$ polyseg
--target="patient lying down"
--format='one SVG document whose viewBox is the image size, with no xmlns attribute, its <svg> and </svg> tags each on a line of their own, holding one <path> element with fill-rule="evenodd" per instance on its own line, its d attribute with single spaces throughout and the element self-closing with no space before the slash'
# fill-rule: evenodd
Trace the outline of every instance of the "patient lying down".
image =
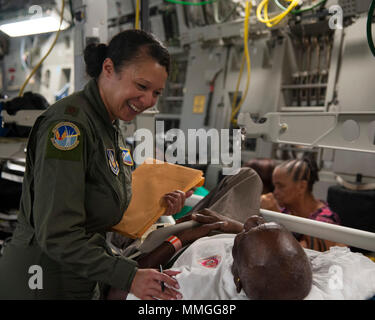
<svg viewBox="0 0 375 320">
<path fill-rule="evenodd" d="M 303 249 L 290 232 L 277 223 L 265 223 L 262 217 L 252 216 L 241 226 L 241 230 L 233 240 L 233 235 L 219 236 L 204 238 L 193 243 L 203 257 L 195 261 L 206 270 L 197 272 L 201 275 L 205 274 L 204 285 L 201 278 L 197 283 L 206 286 L 210 284 L 209 275 L 220 266 L 231 268 L 231 276 L 232 286 L 239 294 L 243 290 L 247 297 L 251 299 L 303 299 L 310 292 L 312 281 L 312 273 L 309 261 Z M 234 232 L 239 229 L 237 223 L 212 212 L 205 210 L 203 217 L 217 219 L 226 219 L 222 225 L 223 231 Z M 204 239 L 215 239 L 215 246 L 217 250 L 220 246 L 233 246 L 232 255 L 227 249 L 214 255 L 210 255 L 210 246 L 206 245 Z M 187 261 L 190 248 L 175 262 L 174 268 L 182 267 L 181 270 L 184 274 L 191 265 L 191 261 Z M 178 236 L 184 240 L 184 235 L 188 233 L 192 236 L 193 231 L 197 232 L 201 226 L 183 233 Z M 189 287 L 193 284 L 195 275 L 190 274 Z M 228 285 L 224 288 L 218 290 L 228 290 Z M 200 293 L 207 290 L 199 288 Z M 182 275 L 178 274 L 176 279 L 178 280 Z M 193 294 L 189 299 L 195 299 Z M 221 284 L 210 283 L 216 286 Z M 205 257 L 205 251 L 209 255 Z M 206 299 L 211 299 L 210 295 Z"/>
<path fill-rule="evenodd" d="M 375 295 L 375 265 L 372 261 L 361 254 L 350 252 L 349 248 L 339 247 L 333 247 L 328 251 L 323 253 L 307 249 L 303 249 L 290 232 L 280 225 L 275 223 L 266 223 L 261 216 L 251 216 L 244 225 L 213 212 L 206 210 L 189 217 L 204 224 L 193 229 L 182 231 L 178 235 L 182 240 L 184 245 L 190 242 L 199 234 L 203 237 L 196 241 L 186 250 L 182 253 L 170 269 L 179 272 L 176 276 L 183 298 L 188 300 L 199 299 L 225 300 L 231 299 L 368 299 Z M 209 225 L 226 233 L 208 237 L 202 235 L 202 227 L 208 233 Z M 156 259 L 147 261 L 161 262 L 157 257 L 161 257 L 159 247 L 149 255 Z M 136 299 L 133 295 L 129 294 L 128 299 Z"/>
</svg>

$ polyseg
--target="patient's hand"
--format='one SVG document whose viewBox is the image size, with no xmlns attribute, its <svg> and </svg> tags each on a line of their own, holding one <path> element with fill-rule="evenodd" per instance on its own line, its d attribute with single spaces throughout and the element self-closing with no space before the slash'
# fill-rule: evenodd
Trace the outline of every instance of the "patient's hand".
<svg viewBox="0 0 375 320">
<path fill-rule="evenodd" d="M 185 221 L 192 220 L 202 224 L 211 224 L 219 222 L 226 222 L 219 225 L 219 231 L 226 233 L 233 233 L 237 234 L 243 230 L 243 224 L 237 221 L 220 214 L 212 210 L 208 209 L 204 209 L 193 213 L 178 220 L 177 219 L 177 224 Z"/>
<path fill-rule="evenodd" d="M 281 212 L 281 209 L 278 204 L 272 193 L 266 193 L 268 194 L 261 195 L 260 206 L 263 209 L 272 211 Z"/>
<path fill-rule="evenodd" d="M 182 242 L 182 246 L 185 246 L 203 237 L 208 236 L 211 231 L 216 230 L 220 230 L 220 229 L 225 227 L 228 223 L 227 221 L 216 221 L 216 222 L 204 224 L 178 232 L 176 235 L 180 240 Z"/>
</svg>

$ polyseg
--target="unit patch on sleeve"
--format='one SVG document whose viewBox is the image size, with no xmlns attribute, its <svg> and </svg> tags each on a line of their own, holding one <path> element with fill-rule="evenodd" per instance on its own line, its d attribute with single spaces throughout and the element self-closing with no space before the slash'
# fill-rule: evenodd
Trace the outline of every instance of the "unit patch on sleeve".
<svg viewBox="0 0 375 320">
<path fill-rule="evenodd" d="M 46 158 L 55 158 L 65 160 L 80 161 L 82 153 L 82 133 L 78 126 L 71 122 L 60 122 L 50 127 L 47 141 L 46 152 Z"/>
</svg>

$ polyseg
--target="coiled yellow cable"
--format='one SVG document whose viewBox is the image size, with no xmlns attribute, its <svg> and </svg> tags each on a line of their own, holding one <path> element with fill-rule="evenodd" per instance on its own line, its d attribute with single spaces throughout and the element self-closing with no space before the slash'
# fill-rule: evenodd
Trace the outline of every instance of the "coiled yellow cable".
<svg viewBox="0 0 375 320">
<path fill-rule="evenodd" d="M 299 4 L 299 0 L 285 0 L 291 3 L 290 4 L 286 10 L 275 16 L 271 18 L 269 18 L 268 13 L 268 6 L 269 0 L 263 0 L 258 6 L 256 12 L 257 18 L 260 22 L 265 23 L 268 27 L 272 27 L 276 25 L 282 21 L 288 14 L 290 12 Z M 264 11 L 264 16 L 263 18 L 262 11 Z"/>
<path fill-rule="evenodd" d="M 249 23 L 250 14 L 252 6 L 249 0 L 246 3 L 245 11 L 244 30 L 244 54 L 242 59 L 240 71 L 238 79 L 235 93 L 233 98 L 232 107 L 231 121 L 234 125 L 236 122 L 234 118 L 240 109 L 247 95 L 250 81 L 250 58 L 248 46 Z M 246 86 L 244 94 L 241 99 L 239 104 L 235 108 L 235 104 L 237 99 L 239 85 L 242 75 L 245 59 L 246 57 L 247 73 L 247 77 Z"/>
</svg>

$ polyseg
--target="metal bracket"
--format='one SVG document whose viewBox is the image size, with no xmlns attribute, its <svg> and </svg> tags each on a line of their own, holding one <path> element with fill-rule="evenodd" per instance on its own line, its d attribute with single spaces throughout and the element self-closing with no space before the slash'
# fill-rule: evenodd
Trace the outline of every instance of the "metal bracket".
<svg viewBox="0 0 375 320">
<path fill-rule="evenodd" d="M 260 123 L 255 123 L 251 118 L 249 113 L 240 113 L 237 122 L 240 127 L 246 129 L 246 135 L 249 137 L 261 137 L 268 141 L 279 143 L 304 145 L 308 146 L 375 153 L 375 112 L 347 112 L 343 113 L 323 112 L 285 112 L 281 113 L 268 113 L 263 117 L 267 120 Z"/>
</svg>

